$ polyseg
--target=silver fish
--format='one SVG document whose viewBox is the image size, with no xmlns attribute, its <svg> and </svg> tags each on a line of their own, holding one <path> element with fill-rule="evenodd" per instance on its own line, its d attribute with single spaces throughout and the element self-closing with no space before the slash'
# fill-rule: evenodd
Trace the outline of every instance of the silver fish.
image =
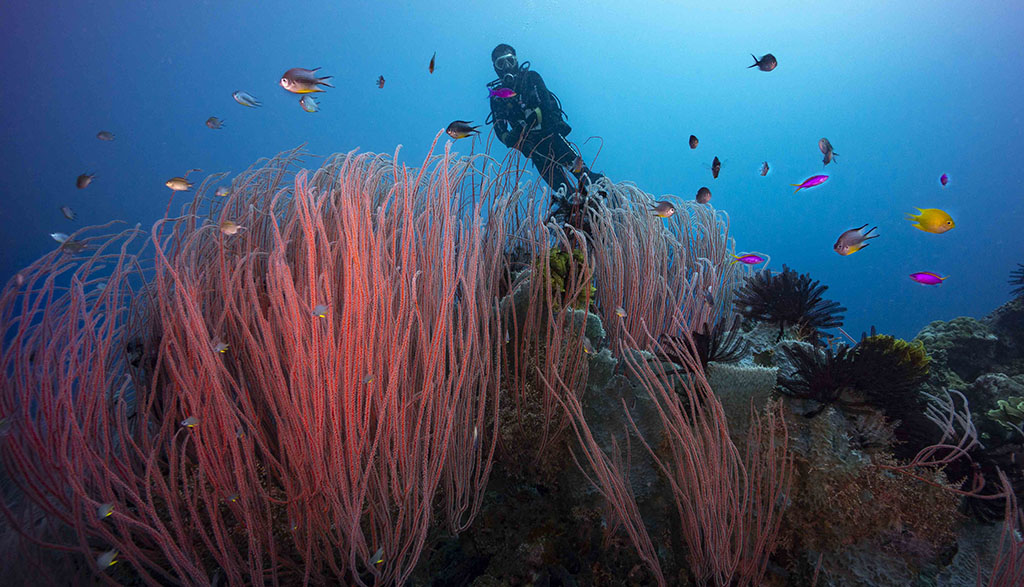
<svg viewBox="0 0 1024 587">
<path fill-rule="evenodd" d="M 114 134 L 108 131 L 99 131 L 96 136 L 99 140 L 106 141 L 113 141 L 115 137 Z"/>
<path fill-rule="evenodd" d="M 75 220 L 77 216 L 75 212 L 68 206 L 61 206 L 60 210 L 64 217 L 69 220 Z"/>
<path fill-rule="evenodd" d="M 118 551 L 115 549 L 111 549 L 101 554 L 97 559 L 97 566 L 101 569 L 105 569 L 113 565 L 117 562 Z"/>
<path fill-rule="evenodd" d="M 315 99 L 312 95 L 304 95 L 300 100 L 300 105 L 304 111 L 311 113 L 318 112 L 319 110 L 319 105 Z"/>
<path fill-rule="evenodd" d="M 173 191 L 189 191 L 194 185 L 183 177 L 174 177 L 165 182 L 165 185 Z"/>
<path fill-rule="evenodd" d="M 302 68 L 291 68 L 283 74 L 280 80 L 281 87 L 290 92 L 301 94 L 319 92 L 324 92 L 318 87 L 321 85 L 328 87 L 333 88 L 331 84 L 325 81 L 334 76 L 329 76 L 317 77 L 316 72 L 321 68 L 318 67 L 311 70 Z"/>
<path fill-rule="evenodd" d="M 50 233 L 51 238 L 52 238 L 59 243 L 63 244 L 70 239 L 69 235 L 60 232 Z"/>
<path fill-rule="evenodd" d="M 868 225 L 866 224 L 860 227 L 854 228 L 846 231 L 841 234 L 834 245 L 833 249 L 839 254 L 845 256 L 849 255 L 869 245 L 864 241 L 881 236 L 877 234 L 869 236 L 877 227 L 873 227 L 864 233 L 863 229 Z"/>
<path fill-rule="evenodd" d="M 218 197 L 226 197 L 230 195 L 231 191 L 230 187 L 226 186 L 219 186 L 215 191 L 214 195 Z"/>
<path fill-rule="evenodd" d="M 261 102 L 249 93 L 242 91 L 235 91 L 232 95 L 233 99 L 238 103 L 244 106 L 251 107 L 258 107 L 262 106 Z"/>
</svg>

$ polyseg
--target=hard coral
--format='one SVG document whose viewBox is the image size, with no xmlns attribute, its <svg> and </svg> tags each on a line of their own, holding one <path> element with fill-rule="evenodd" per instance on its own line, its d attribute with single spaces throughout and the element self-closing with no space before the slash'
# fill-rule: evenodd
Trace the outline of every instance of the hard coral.
<svg viewBox="0 0 1024 587">
<path fill-rule="evenodd" d="M 780 339 L 787 326 L 801 325 L 816 332 L 823 329 L 842 326 L 843 313 L 847 310 L 834 301 L 822 299 L 822 295 L 828 288 L 806 274 L 800 274 L 784 265 L 782 273 L 774 273 L 763 271 L 749 278 L 734 302 L 738 311 L 748 318 L 778 325 Z"/>
</svg>

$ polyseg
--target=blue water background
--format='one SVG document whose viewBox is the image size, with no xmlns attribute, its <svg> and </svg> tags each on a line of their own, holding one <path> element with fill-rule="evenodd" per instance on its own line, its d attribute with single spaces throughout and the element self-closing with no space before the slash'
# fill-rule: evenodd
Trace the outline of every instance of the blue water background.
<svg viewBox="0 0 1024 587">
<path fill-rule="evenodd" d="M 0 280 L 56 246 L 48 234 L 118 218 L 147 227 L 164 214 L 171 193 L 163 182 L 190 169 L 240 172 L 255 160 L 304 143 L 317 155 L 358 149 L 390 153 L 402 144 L 401 160 L 418 166 L 437 132 L 455 118 L 482 122 L 489 112 L 485 84 L 495 77 L 488 57 L 496 42 L 510 42 L 561 98 L 578 144 L 594 134 L 605 140 L 595 168 L 617 181 L 627 180 L 656 195 L 674 194 L 689 200 L 703 184 L 712 189 L 714 206 L 729 213 L 739 250 L 770 253 L 774 270 L 786 264 L 829 285 L 827 296 L 847 306 L 846 328 L 855 336 L 873 324 L 883 331 L 909 338 L 931 320 L 983 315 L 1008 299 L 1007 273 L 1024 258 L 1024 185 L 1019 154 L 1024 108 L 1024 10 L 1018 3 L 938 2 L 747 2 L 702 9 L 677 2 L 235 2 L 32 2 L 9 0 L 0 5 L 1 118 L 5 134 L 0 149 Z M 277 83 L 282 71 L 295 67 L 322 67 L 336 88 L 318 96 L 322 112 L 307 114 Z M 916 206 L 946 209 L 958 226 L 946 235 L 915 231 L 902 217 Z M 866 223 L 879 226 L 880 239 L 850 257 L 839 257 L 831 248 L 841 231 Z M 794 195 L 790 185 L 823 171 L 817 140 L 828 136 L 840 157 L 825 185 Z M 917 270 L 950 276 L 941 287 L 921 287 L 906 277 Z M 749 68 L 751 54 L 775 53 L 780 65 L 770 74 Z M 247 90 L 264 102 L 260 109 L 243 108 L 230 98 L 234 90 Z M 87 171 L 97 173 L 93 186 L 77 191 L 74 178 Z M 716 154 L 723 162 L 720 179 L 712 180 L 708 166 Z M 211 115 L 225 120 L 224 130 L 209 130 L 203 123 Z M 69 223 L 58 210 L 68 204 L 81 215 Z M 111 144 L 95 139 L 100 129 L 116 133 Z M 756 172 L 763 159 L 773 168 L 764 179 Z M 697 151 L 685 145 L 691 132 L 701 139 Z M 436 50 L 437 70 L 430 76 L 426 64 Z M 589 160 L 598 150 L 593 140 L 584 149 Z M 937 181 L 943 172 L 952 179 L 945 189 Z M 381 73 L 387 80 L 383 90 L 374 84 Z M 187 200 L 175 195 L 174 210 Z"/>
</svg>

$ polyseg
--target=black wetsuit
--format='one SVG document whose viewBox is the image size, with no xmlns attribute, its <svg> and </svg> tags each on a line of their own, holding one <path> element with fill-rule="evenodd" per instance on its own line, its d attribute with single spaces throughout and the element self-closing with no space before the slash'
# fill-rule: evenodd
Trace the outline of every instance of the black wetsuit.
<svg viewBox="0 0 1024 587">
<path fill-rule="evenodd" d="M 524 63 L 514 76 L 509 74 L 488 84 L 488 89 L 511 88 L 517 95 L 510 98 L 490 97 L 491 121 L 498 139 L 509 148 L 516 148 L 532 160 L 541 176 L 554 192 L 564 187 L 567 194 L 572 191 L 566 171 L 573 173 L 578 182 L 585 174 L 592 183 L 602 176 L 584 167 L 578 174 L 571 171 L 577 154 L 565 138 L 573 129 L 564 121 L 564 114 L 557 99 L 547 88 L 541 76 L 528 68 L 528 63 Z"/>
</svg>

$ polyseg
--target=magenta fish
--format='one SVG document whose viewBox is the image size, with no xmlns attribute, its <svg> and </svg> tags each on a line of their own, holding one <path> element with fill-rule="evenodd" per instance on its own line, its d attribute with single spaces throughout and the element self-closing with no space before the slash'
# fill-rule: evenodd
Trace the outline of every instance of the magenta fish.
<svg viewBox="0 0 1024 587">
<path fill-rule="evenodd" d="M 742 256 L 732 255 L 734 259 L 731 264 L 734 264 L 738 262 L 749 265 L 758 264 L 763 262 L 766 260 L 764 258 L 758 255 L 754 254 L 747 254 Z"/>
<path fill-rule="evenodd" d="M 910 278 L 919 283 L 925 285 L 940 285 L 947 277 L 943 277 L 931 272 L 918 272 L 916 273 L 910 274 Z"/>
<path fill-rule="evenodd" d="M 490 96 L 500 98 L 509 98 L 513 97 L 517 95 L 515 91 L 510 88 L 498 88 L 496 89 L 490 89 Z"/>
<path fill-rule="evenodd" d="M 948 184 L 949 180 L 948 175 L 944 173 L 940 176 L 940 182 L 942 186 L 946 186 Z"/>
<path fill-rule="evenodd" d="M 807 179 L 800 184 L 789 184 L 798 188 L 794 193 L 798 192 L 801 189 L 812 187 L 819 185 L 823 183 L 829 179 L 829 175 L 816 175 Z"/>
</svg>

